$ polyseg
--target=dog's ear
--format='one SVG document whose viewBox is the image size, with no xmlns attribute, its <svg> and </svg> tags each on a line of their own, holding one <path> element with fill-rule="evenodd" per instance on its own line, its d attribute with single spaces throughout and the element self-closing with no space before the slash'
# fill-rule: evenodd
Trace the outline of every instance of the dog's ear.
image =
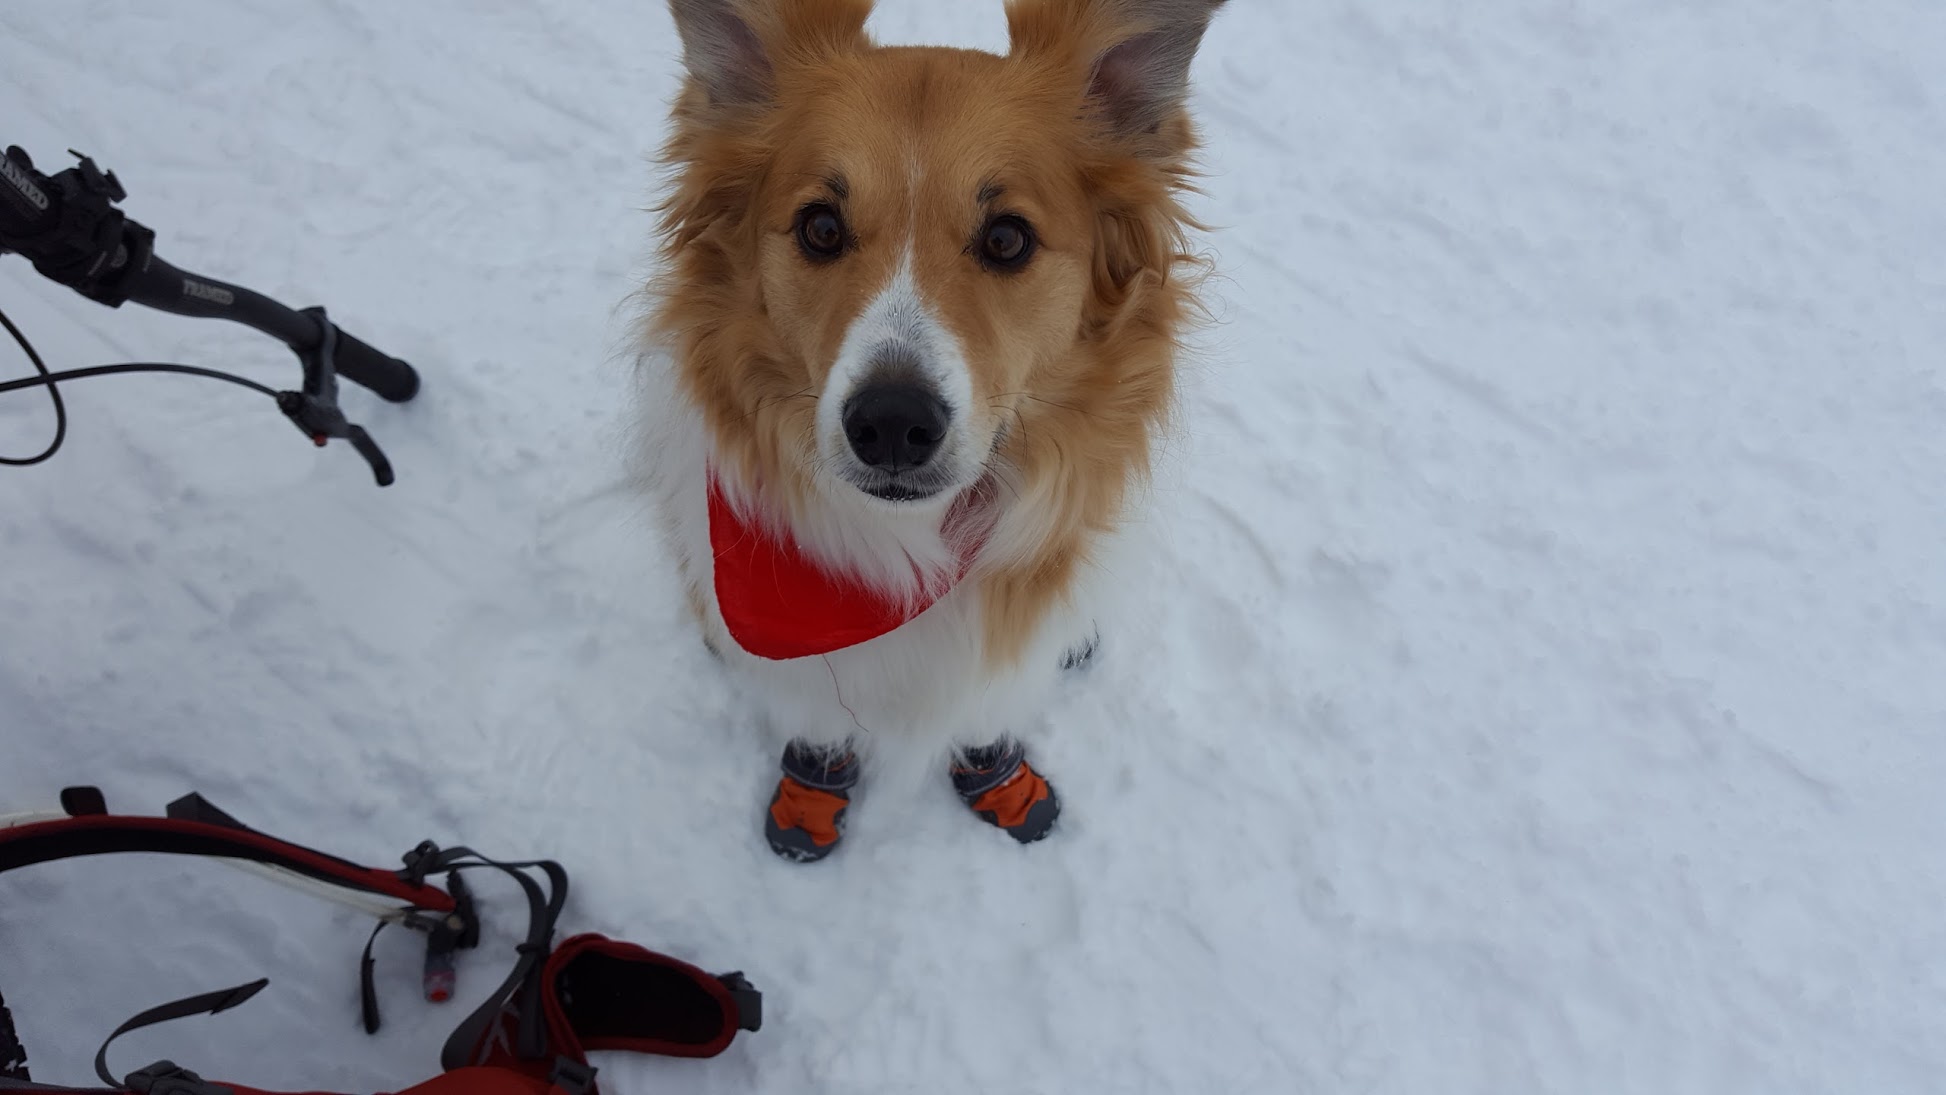
<svg viewBox="0 0 1946 1095">
<path fill-rule="evenodd" d="M 1187 96 L 1189 69 L 1206 29 L 1223 0 L 1010 0 L 1007 10 L 1013 56 L 1043 59 L 1085 75 L 1087 99 L 1111 134 L 1143 144 L 1180 113 Z"/>
<path fill-rule="evenodd" d="M 865 43 L 864 26 L 871 12 L 871 0 L 668 0 L 681 41 L 685 66 L 707 95 L 712 107 L 748 106 L 768 101 L 774 93 L 778 65 L 795 61 L 812 59 L 835 50 L 853 48 Z"/>
<path fill-rule="evenodd" d="M 756 32 L 732 0 L 670 0 L 670 7 L 682 44 L 684 62 L 691 76 L 701 85 L 713 106 L 743 105 L 761 101 L 769 97 L 773 79 L 772 63 Z"/>
<path fill-rule="evenodd" d="M 1090 85 L 1090 97 L 1099 103 L 1111 125 L 1127 136 L 1155 132 L 1187 99 L 1189 70 L 1208 24 L 1223 0 L 1145 0 L 1126 5 L 1133 17 L 1128 33 L 1096 59 Z"/>
</svg>

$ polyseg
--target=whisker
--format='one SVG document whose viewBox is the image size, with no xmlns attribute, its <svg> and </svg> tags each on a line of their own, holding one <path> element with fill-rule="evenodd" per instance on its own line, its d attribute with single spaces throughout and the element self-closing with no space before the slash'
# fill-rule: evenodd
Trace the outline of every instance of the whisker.
<svg viewBox="0 0 1946 1095">
<path fill-rule="evenodd" d="M 792 400 L 813 396 L 813 388 L 808 387 L 798 392 L 759 400 L 757 405 L 744 415 L 741 420 L 747 420 L 762 411 L 765 407 Z"/>
<path fill-rule="evenodd" d="M 1094 413 L 1072 404 L 1039 396 L 1027 391 L 1023 390 L 1009 393 L 1000 393 L 988 401 L 990 405 L 1003 399 L 1016 398 L 1024 398 L 1091 419 L 1098 417 Z"/>
</svg>

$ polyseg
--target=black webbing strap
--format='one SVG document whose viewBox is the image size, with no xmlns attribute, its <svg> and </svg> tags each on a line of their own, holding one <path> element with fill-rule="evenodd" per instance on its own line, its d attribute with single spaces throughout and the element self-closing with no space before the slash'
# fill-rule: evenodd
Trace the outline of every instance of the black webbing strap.
<svg viewBox="0 0 1946 1095">
<path fill-rule="evenodd" d="M 456 1028 L 442 1049 L 441 1064 L 448 1071 L 480 1062 L 474 1059 L 486 1038 L 487 1029 L 497 1021 L 511 1002 L 518 1017 L 514 1053 L 523 1060 L 540 1060 L 549 1055 L 542 975 L 545 962 L 552 950 L 552 937 L 569 889 L 565 870 L 553 861 L 542 860 L 504 863 L 491 860 L 468 848 L 458 847 L 437 854 L 435 870 L 462 870 L 489 867 L 500 870 L 520 884 L 530 906 L 527 938 L 517 947 L 518 960 L 506 979 Z M 547 877 L 550 887 L 546 895 L 526 871 L 539 870 Z"/>
<path fill-rule="evenodd" d="M 267 979 L 261 979 L 247 984 L 179 1000 L 149 1009 L 133 1017 L 116 1029 L 100 1047 L 94 1062 L 97 1075 L 112 1088 L 119 1088 L 121 1084 L 108 1069 L 106 1059 L 107 1050 L 114 1040 L 129 1032 L 163 1022 L 199 1014 L 216 1014 L 247 1001 L 268 984 Z"/>
<path fill-rule="evenodd" d="M 360 984 L 361 1018 L 364 1030 L 368 1035 L 377 1033 L 381 1025 L 381 1020 L 374 975 L 375 965 L 373 950 L 376 939 L 387 922 L 381 919 L 374 927 L 361 955 L 359 977 Z"/>
</svg>

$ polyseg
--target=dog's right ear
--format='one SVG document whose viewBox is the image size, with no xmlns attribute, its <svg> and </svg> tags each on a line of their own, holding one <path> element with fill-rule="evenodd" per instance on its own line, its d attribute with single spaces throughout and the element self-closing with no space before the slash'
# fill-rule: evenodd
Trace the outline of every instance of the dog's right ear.
<svg viewBox="0 0 1946 1095">
<path fill-rule="evenodd" d="M 670 8 L 682 43 L 684 63 L 692 77 L 701 84 L 713 106 L 747 105 L 769 98 L 774 73 L 768 55 L 754 28 L 740 13 L 734 0 L 670 0 Z"/>
<path fill-rule="evenodd" d="M 779 65 L 817 58 L 826 53 L 865 44 L 864 26 L 871 12 L 871 0 L 668 0 L 681 39 L 685 66 L 707 95 L 712 107 L 748 106 L 769 101 L 774 94 Z"/>
</svg>

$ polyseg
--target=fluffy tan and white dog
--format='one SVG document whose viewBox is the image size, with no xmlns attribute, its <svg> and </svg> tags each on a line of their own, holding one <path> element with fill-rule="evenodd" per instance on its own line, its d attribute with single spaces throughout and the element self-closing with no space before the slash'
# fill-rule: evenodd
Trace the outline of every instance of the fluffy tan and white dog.
<svg viewBox="0 0 1946 1095">
<path fill-rule="evenodd" d="M 1191 62 L 1219 0 L 1010 0 L 1010 52 L 874 45 L 865 32 L 870 0 L 670 0 L 687 70 L 665 154 L 674 182 L 662 207 L 663 268 L 648 290 L 644 456 L 702 633 L 786 745 L 778 791 L 763 822 L 773 848 L 792 859 L 819 859 L 838 844 L 862 746 L 890 734 L 937 743 L 968 806 L 1024 843 L 1046 834 L 1059 800 L 1018 743 L 1060 673 L 1094 651 L 1089 595 L 1101 551 L 1127 517 L 1171 408 L 1176 354 L 1194 303 L 1183 205 L 1196 138 L 1184 105 Z"/>
</svg>

